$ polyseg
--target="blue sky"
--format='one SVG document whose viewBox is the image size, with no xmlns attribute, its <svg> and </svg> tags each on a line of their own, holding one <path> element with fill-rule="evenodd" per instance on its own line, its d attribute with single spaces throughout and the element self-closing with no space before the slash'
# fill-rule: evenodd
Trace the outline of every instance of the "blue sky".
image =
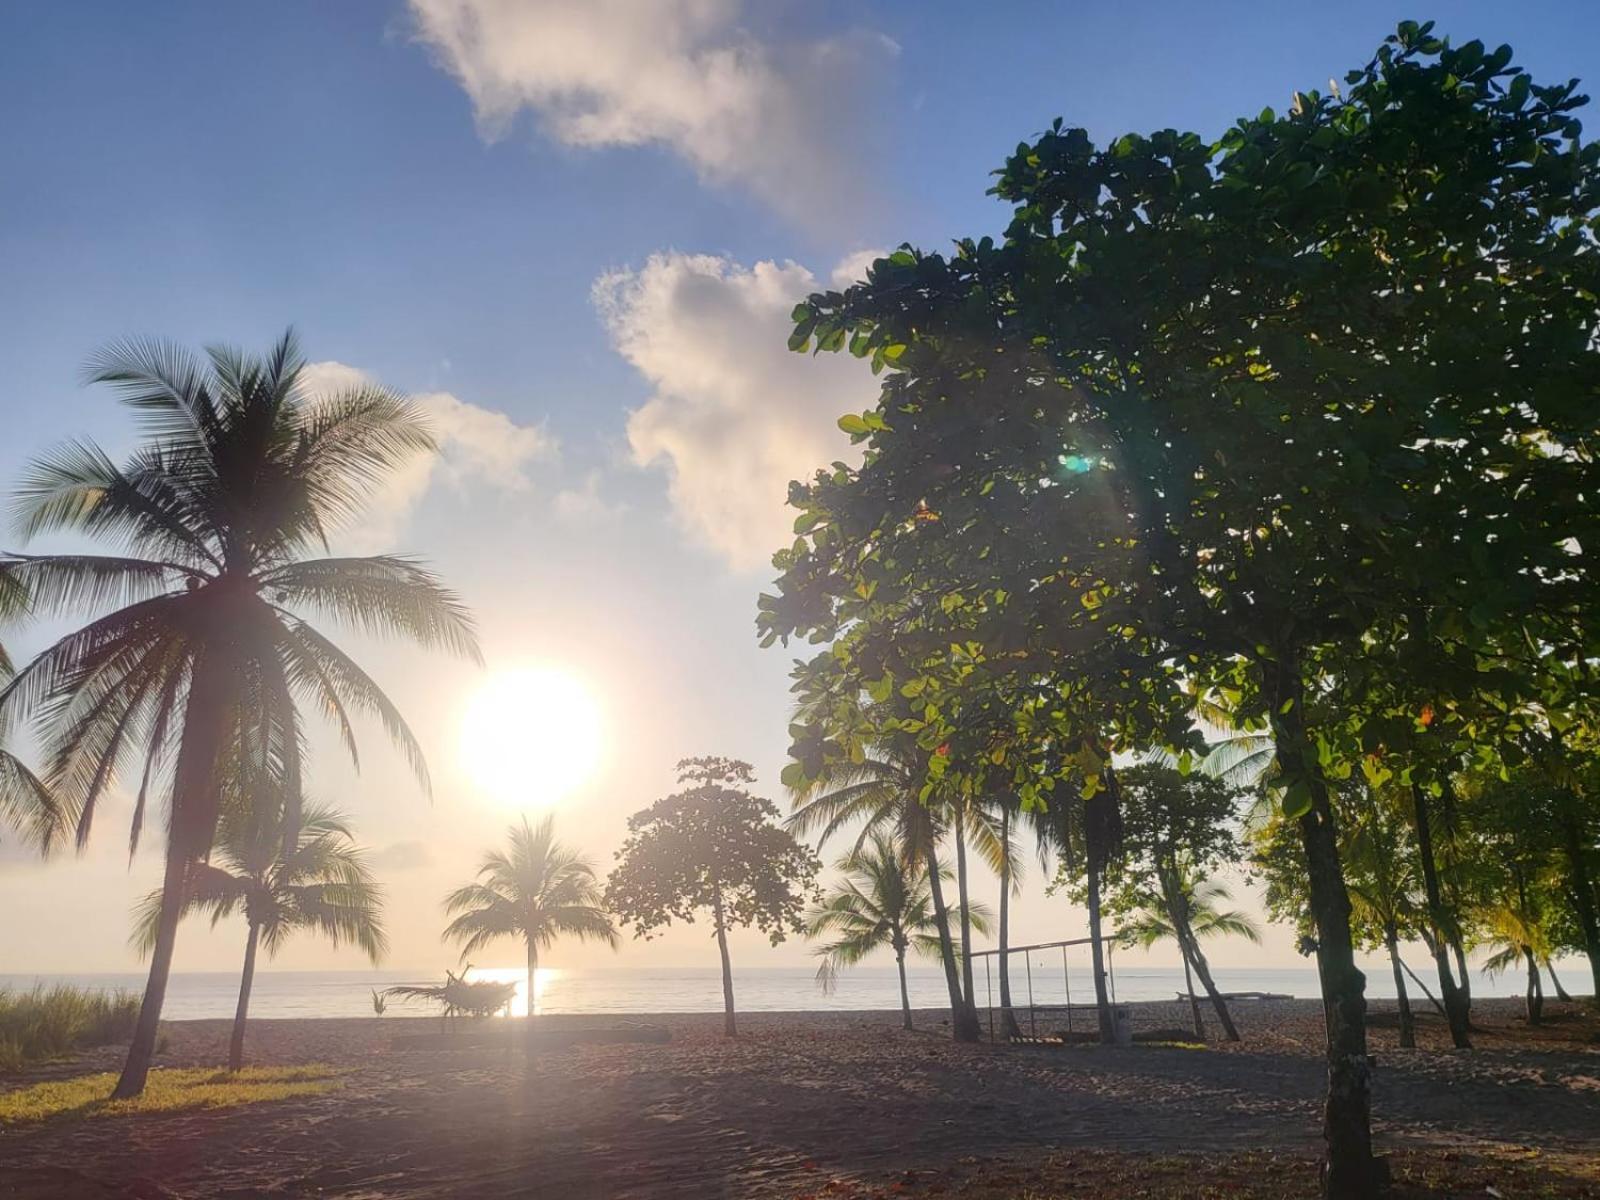
<svg viewBox="0 0 1600 1200">
<path fill-rule="evenodd" d="M 311 355 L 424 395 L 446 428 L 446 460 L 393 496 L 367 533 L 431 556 L 479 610 L 495 663 L 553 663 L 586 679 L 607 715 L 609 759 L 588 790 L 564 801 L 561 821 L 604 865 L 627 813 L 664 791 L 676 755 L 716 751 L 748 757 L 774 782 L 785 745 L 784 655 L 755 649 L 751 622 L 765 554 L 786 526 L 779 501 L 787 478 L 844 451 L 831 421 L 868 403 L 872 382 L 850 362 L 815 363 L 782 352 L 782 315 L 804 291 L 864 250 L 1000 230 L 1006 212 L 983 192 L 1009 149 L 1059 115 L 1103 139 L 1130 129 L 1191 128 L 1207 135 L 1366 60 L 1405 10 L 1383 4 L 790 3 L 729 0 L 285 0 L 254 4 L 153 2 L 27 5 L 0 40 L 0 430 L 0 484 L 36 450 L 75 434 L 125 447 L 129 429 L 106 396 L 79 387 L 80 365 L 94 348 L 128 333 L 262 346 L 292 321 Z M 374 647 L 379 672 L 413 713 L 441 781 L 431 808 L 381 762 L 360 779 L 319 757 L 322 787 L 357 815 L 365 838 L 401 864 L 399 966 L 433 962 L 436 898 L 508 816 L 453 769 L 454 725 L 475 676 Z M 123 965 L 120 907 L 150 884 L 152 862 L 121 868 L 118 829 L 85 862 L 44 867 L 0 862 L 0 910 L 20 888 L 98 926 L 86 945 L 65 947 L 55 929 L 0 927 L 0 960 L 22 970 Z M 1600 79 L 1600 5 L 1439 3 L 1432 14 L 1455 40 L 1509 41 L 1538 79 Z M 1076 929 L 1078 916 L 1034 894 L 1020 912 L 1024 935 Z M 653 961 L 696 960 L 699 934 L 652 947 Z M 196 929 L 180 949 L 180 965 L 201 966 L 215 945 Z M 284 961 L 317 966 L 326 953 L 307 945 Z"/>
</svg>

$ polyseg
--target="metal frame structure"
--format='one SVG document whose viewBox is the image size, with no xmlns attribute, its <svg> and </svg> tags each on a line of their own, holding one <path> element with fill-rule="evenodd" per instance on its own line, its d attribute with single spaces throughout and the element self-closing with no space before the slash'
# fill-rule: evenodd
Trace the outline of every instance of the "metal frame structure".
<svg viewBox="0 0 1600 1200">
<path fill-rule="evenodd" d="M 1111 1004 L 1116 1005 L 1114 951 L 1117 936 L 1113 936 L 1087 937 L 1020 946 L 1009 946 L 1003 951 L 996 949 L 970 952 L 966 957 L 984 960 L 990 1042 L 996 1042 L 995 1013 L 997 1006 L 1003 1014 L 1026 1011 L 1029 1019 L 1029 1040 L 1038 1041 L 1037 1017 L 1040 1012 L 1065 1012 L 1068 1035 L 1073 1032 L 1072 1021 L 1074 1010 L 1097 1010 L 1095 1002 L 1073 1005 L 1071 998 L 1070 973 L 1067 956 L 1067 948 L 1100 942 L 1103 949 Z M 1031 958 L 1025 958 L 1028 1005 L 995 1005 L 992 973 L 989 960 L 1003 954 L 1030 953 L 1060 948 L 1061 954 L 1066 1003 L 1062 1005 L 1037 1004 L 1034 1000 Z"/>
</svg>

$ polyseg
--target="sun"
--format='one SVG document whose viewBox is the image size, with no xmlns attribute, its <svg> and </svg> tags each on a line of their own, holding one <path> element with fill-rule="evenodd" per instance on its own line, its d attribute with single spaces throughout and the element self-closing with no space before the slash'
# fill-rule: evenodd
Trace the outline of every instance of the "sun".
<svg viewBox="0 0 1600 1200">
<path fill-rule="evenodd" d="M 461 719 L 460 749 L 462 764 L 475 785 L 498 802 L 517 808 L 552 804 L 572 793 L 592 776 L 599 765 L 602 745 L 602 721 L 599 705 L 581 679 L 566 671 L 549 666 L 502 671 L 489 679 L 470 700 Z"/>
</svg>

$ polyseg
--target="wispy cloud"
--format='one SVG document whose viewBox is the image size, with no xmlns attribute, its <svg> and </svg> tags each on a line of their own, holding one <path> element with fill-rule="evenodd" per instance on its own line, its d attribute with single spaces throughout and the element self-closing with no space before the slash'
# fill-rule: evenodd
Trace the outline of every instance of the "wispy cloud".
<svg viewBox="0 0 1600 1200">
<path fill-rule="evenodd" d="M 821 285 L 811 271 L 797 264 L 762 261 L 748 268 L 723 257 L 666 253 L 652 256 L 641 269 L 610 273 L 596 282 L 594 298 L 618 351 L 653 385 L 653 397 L 628 417 L 627 433 L 634 460 L 639 465 L 666 463 L 671 501 L 680 523 L 739 570 L 759 570 L 792 536 L 793 511 L 786 507 L 787 484 L 794 479 L 807 479 L 831 461 L 856 457 L 835 423 L 840 415 L 868 407 L 877 388 L 863 364 L 847 355 L 800 356 L 786 349 L 792 306 Z"/>
<path fill-rule="evenodd" d="M 419 455 L 394 472 L 373 499 L 358 527 L 340 532 L 340 547 L 354 554 L 392 549 L 411 515 L 434 482 L 441 479 L 455 486 L 484 485 L 506 492 L 521 492 L 531 485 L 533 467 L 540 463 L 552 463 L 560 456 L 557 441 L 540 425 L 520 425 L 506 414 L 469 403 L 446 391 L 411 396 L 426 416 L 441 449 L 437 456 Z M 370 375 L 358 368 L 331 360 L 306 365 L 301 377 L 312 394 L 327 394 L 372 382 Z"/>
<path fill-rule="evenodd" d="M 536 114 L 549 136 L 575 147 L 660 146 L 681 157 L 708 183 L 742 185 L 790 217 L 815 228 L 850 215 L 861 207 L 863 173 L 859 142 L 873 108 L 864 92 L 899 47 L 886 36 L 859 30 L 804 42 L 763 41 L 741 25 L 742 0 L 410 0 L 418 34 L 472 99 L 481 131 L 489 138 L 501 137 L 524 110 Z"/>
</svg>

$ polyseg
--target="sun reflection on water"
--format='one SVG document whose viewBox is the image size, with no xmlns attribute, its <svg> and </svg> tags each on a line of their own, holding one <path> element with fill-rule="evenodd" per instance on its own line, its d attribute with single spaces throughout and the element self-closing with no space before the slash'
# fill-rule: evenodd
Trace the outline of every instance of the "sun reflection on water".
<svg viewBox="0 0 1600 1200">
<path fill-rule="evenodd" d="M 515 983 L 517 989 L 512 1004 L 511 1016 L 516 1017 L 526 1016 L 528 1012 L 526 978 L 526 968 L 482 968 L 474 966 L 468 977 L 472 981 L 504 983 Z M 535 1013 L 544 1011 L 549 1002 L 552 985 L 556 985 L 564 973 L 558 968 L 538 967 L 535 980 Z"/>
</svg>

